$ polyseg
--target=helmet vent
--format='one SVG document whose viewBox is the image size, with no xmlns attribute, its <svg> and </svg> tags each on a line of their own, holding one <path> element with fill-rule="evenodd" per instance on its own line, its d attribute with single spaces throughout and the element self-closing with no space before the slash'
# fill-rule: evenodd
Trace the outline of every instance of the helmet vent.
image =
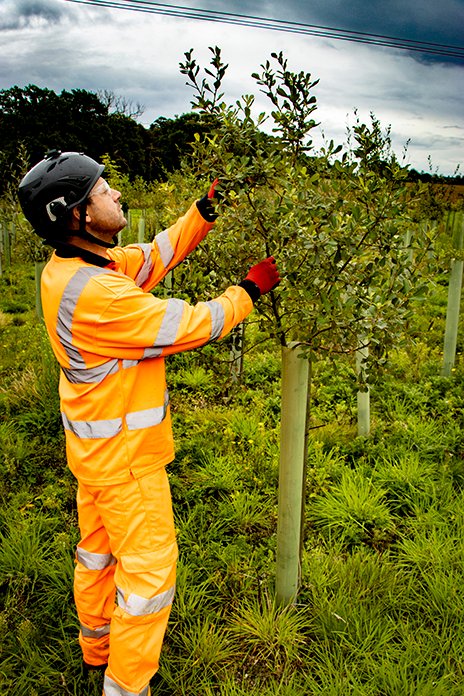
<svg viewBox="0 0 464 696">
<path fill-rule="evenodd" d="M 47 169 L 47 173 L 48 173 L 54 169 L 56 165 L 56 162 L 52 162 L 50 166 Z"/>
</svg>

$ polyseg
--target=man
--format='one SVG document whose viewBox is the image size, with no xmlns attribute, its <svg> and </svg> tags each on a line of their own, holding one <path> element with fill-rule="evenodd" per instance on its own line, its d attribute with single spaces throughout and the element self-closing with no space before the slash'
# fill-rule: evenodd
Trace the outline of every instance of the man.
<svg viewBox="0 0 464 696">
<path fill-rule="evenodd" d="M 105 669 L 103 692 L 105 696 L 149 696 L 149 680 L 155 673 L 174 594 L 177 551 L 169 486 L 165 466 L 175 458 L 165 377 L 164 357 L 222 338 L 251 312 L 255 300 L 279 283 L 279 275 L 272 257 L 252 267 L 244 280 L 211 301 L 191 305 L 179 299 L 157 299 L 149 291 L 199 244 L 214 224 L 215 216 L 212 204 L 216 180 L 205 197 L 193 204 L 184 216 L 150 243 L 116 247 L 112 239 L 127 224 L 119 202 L 120 193 L 110 188 L 102 176 L 104 167 L 82 153 L 53 151 L 27 173 L 18 188 L 22 209 L 37 233 L 56 249 L 42 274 L 42 300 L 45 321 L 52 347 L 61 367 L 60 396 L 69 467 L 78 480 L 77 501 L 81 539 L 77 548 L 74 591 L 80 626 L 79 639 L 86 667 Z"/>
</svg>

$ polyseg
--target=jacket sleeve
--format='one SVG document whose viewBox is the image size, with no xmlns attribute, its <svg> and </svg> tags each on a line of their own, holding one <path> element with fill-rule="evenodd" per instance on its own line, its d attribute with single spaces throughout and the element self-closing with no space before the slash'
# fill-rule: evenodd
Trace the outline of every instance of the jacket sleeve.
<svg viewBox="0 0 464 696">
<path fill-rule="evenodd" d="M 118 270 L 133 279 L 138 287 L 147 292 L 154 288 L 166 275 L 173 268 L 181 262 L 204 238 L 215 222 L 204 219 L 200 211 L 197 201 L 190 208 L 185 215 L 181 217 L 169 228 L 157 234 L 151 243 L 132 244 L 125 247 L 117 247 L 108 251 L 109 255 L 115 263 Z"/>
<path fill-rule="evenodd" d="M 177 298 L 159 299 L 133 285 L 131 290 L 126 289 L 115 297 L 96 321 L 92 343 L 92 352 L 105 357 L 132 360 L 138 360 L 176 353 L 192 349 L 221 338 L 227 334 L 251 312 L 253 304 L 247 292 L 241 286 L 231 286 L 223 294 L 212 300 L 191 305 Z M 76 325 L 76 337 L 80 331 Z"/>
</svg>

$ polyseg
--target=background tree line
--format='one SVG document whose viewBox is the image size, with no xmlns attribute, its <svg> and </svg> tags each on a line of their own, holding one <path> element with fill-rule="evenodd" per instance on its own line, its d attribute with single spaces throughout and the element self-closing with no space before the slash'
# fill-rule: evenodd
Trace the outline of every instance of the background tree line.
<svg viewBox="0 0 464 696">
<path fill-rule="evenodd" d="M 0 91 L 0 197 L 5 191 L 10 181 L 15 180 L 23 173 L 26 166 L 31 166 L 40 160 L 48 149 L 53 148 L 82 151 L 100 161 L 105 154 L 132 180 L 139 176 L 146 181 L 164 180 L 167 174 L 179 168 L 182 160 L 190 155 L 195 133 L 203 134 L 211 132 L 216 126 L 214 115 L 188 113 L 172 118 L 159 117 L 147 128 L 136 120 L 143 112 L 143 108 L 109 91 L 96 93 L 82 89 L 64 90 L 59 94 L 48 88 L 41 88 L 32 84 L 23 88 L 16 86 Z M 441 179 L 437 175 L 410 170 L 409 175 L 412 180 L 425 179 Z M 446 178 L 447 183 L 464 183 L 464 177 Z"/>
<path fill-rule="evenodd" d="M 181 158 L 188 156 L 195 133 L 203 133 L 211 128 L 211 122 L 191 112 L 172 119 L 160 117 L 147 128 L 136 121 L 136 117 L 141 115 L 143 108 L 107 91 L 96 93 L 82 89 L 64 90 L 59 94 L 50 89 L 29 85 L 23 88 L 16 86 L 0 91 L 0 195 L 4 193 L 9 182 L 23 172 L 25 165 L 31 166 L 40 160 L 49 148 L 82 151 L 100 161 L 105 154 L 133 179 L 139 176 L 146 180 L 161 179 L 179 167 Z"/>
</svg>

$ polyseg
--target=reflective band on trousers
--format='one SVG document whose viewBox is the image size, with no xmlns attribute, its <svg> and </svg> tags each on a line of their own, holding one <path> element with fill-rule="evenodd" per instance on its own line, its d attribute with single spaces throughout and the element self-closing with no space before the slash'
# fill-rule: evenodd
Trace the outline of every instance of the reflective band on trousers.
<svg viewBox="0 0 464 696">
<path fill-rule="evenodd" d="M 106 568 L 115 564 L 116 560 L 111 553 L 102 554 L 88 551 L 78 546 L 76 550 L 76 559 L 89 570 L 101 570 Z"/>
<path fill-rule="evenodd" d="M 90 629 L 82 624 L 80 624 L 80 630 L 83 637 L 90 638 L 99 638 L 106 635 L 110 634 L 110 623 L 101 626 L 94 629 Z"/>
<path fill-rule="evenodd" d="M 62 419 L 65 429 L 72 432 L 73 434 L 81 439 L 100 439 L 113 437 L 120 433 L 122 429 L 122 418 L 104 420 L 90 421 L 72 421 L 62 412 Z M 158 425 L 162 423 L 166 416 L 169 403 L 169 395 L 166 389 L 164 405 L 129 413 L 125 417 L 127 428 L 131 431 L 138 430 Z"/>
<path fill-rule="evenodd" d="M 126 690 L 105 674 L 103 688 L 103 692 L 104 696 L 149 696 L 149 685 L 146 686 L 142 691 L 138 692 L 134 692 Z"/>
<path fill-rule="evenodd" d="M 168 231 L 164 230 L 155 236 L 154 240 L 157 244 L 161 260 L 166 269 L 174 256 L 174 250 L 170 240 Z"/>
<path fill-rule="evenodd" d="M 123 592 L 117 586 L 117 598 L 118 606 L 132 616 L 140 616 L 154 614 L 171 605 L 175 594 L 175 585 L 164 592 L 157 595 L 149 599 L 131 593 L 125 601 Z"/>
</svg>

